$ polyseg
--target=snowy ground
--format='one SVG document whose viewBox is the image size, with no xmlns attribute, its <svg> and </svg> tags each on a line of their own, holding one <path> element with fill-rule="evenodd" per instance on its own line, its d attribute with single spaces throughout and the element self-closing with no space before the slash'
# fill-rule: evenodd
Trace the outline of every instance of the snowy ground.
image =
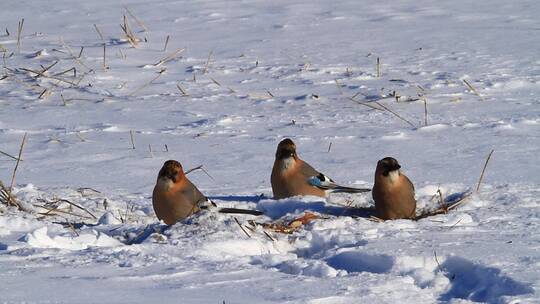
<svg viewBox="0 0 540 304">
<path fill-rule="evenodd" d="M 0 11 L 0 29 L 7 27 L 10 35 L 0 33 L 0 51 L 4 57 L 0 79 L 0 150 L 16 156 L 24 133 L 29 134 L 16 178 L 15 196 L 30 210 L 29 214 L 0 206 L 0 303 L 147 303 L 151 301 L 182 303 L 425 303 L 444 302 L 537 303 L 540 296 L 540 181 L 538 157 L 540 150 L 540 3 L 534 0 L 514 1 L 308 1 L 123 1 L 6 1 Z M 311 197 L 272 201 L 269 177 L 277 143 L 286 136 L 296 141 L 300 157 L 344 185 L 371 186 L 377 159 L 395 156 L 416 186 L 420 210 L 436 207 L 433 197 L 439 187 L 446 196 L 458 196 L 475 187 L 487 153 L 495 148 L 481 190 L 454 212 L 416 221 L 373 222 L 340 205 L 349 198 L 355 206 L 370 207 L 370 196 L 333 197 L 327 202 Z M 290 235 L 271 232 L 275 242 L 265 236 L 260 226 L 249 239 L 230 216 L 203 213 L 163 231 L 153 215 L 150 196 L 159 168 L 166 159 L 177 159 L 188 169 L 202 164 L 214 179 L 197 170 L 188 176 L 219 205 L 261 209 L 268 213 L 257 222 L 287 221 L 308 211 L 326 215 Z M 62 198 L 88 209 L 99 221 L 73 206 L 71 215 L 41 217 L 44 205 Z M 0 154 L 0 182 L 10 183 L 15 160 Z M 140 42 L 135 49 L 125 39 L 120 26 L 124 13 Z M 352 96 L 359 102 L 383 104 L 413 124 L 349 100 Z M 153 65 L 179 48 L 186 48 L 182 55 L 159 66 Z M 17 22 L 25 18 L 20 45 L 17 52 Z M 124 8 L 125 6 L 149 28 L 144 32 Z M 42 78 L 27 69 L 40 71 L 58 61 Z M 427 99 L 428 126 L 424 126 L 424 103 Z M 74 66 L 78 72 L 53 76 Z M 106 46 L 106 70 L 103 66 L 103 42 Z M 95 31 L 95 23 L 105 37 L 103 41 Z M 67 208 L 66 202 L 46 206 Z M 376 71 L 377 57 L 381 62 L 379 78 Z M 73 223 L 70 229 L 54 222 Z M 245 225 L 251 217 L 237 217 Z M 190 95 L 183 97 L 177 83 Z M 130 130 L 133 134 L 136 149 L 132 149 Z M 167 50 L 162 50 L 169 34 Z"/>
</svg>

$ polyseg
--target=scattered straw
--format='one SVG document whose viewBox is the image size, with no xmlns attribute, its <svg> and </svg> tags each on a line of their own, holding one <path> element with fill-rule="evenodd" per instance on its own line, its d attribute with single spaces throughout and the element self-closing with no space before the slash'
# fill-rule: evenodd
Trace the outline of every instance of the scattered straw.
<svg viewBox="0 0 540 304">
<path fill-rule="evenodd" d="M 203 165 L 199 165 L 199 166 L 193 168 L 186 171 L 185 173 L 186 175 L 194 171 L 199 170 L 203 171 L 206 175 L 214 181 L 216 180 L 203 168 Z"/>
<path fill-rule="evenodd" d="M 233 217 L 235 221 L 241 229 L 246 235 L 249 238 L 251 238 L 251 236 L 244 228 L 240 223 L 238 219 L 235 217 Z"/>
<path fill-rule="evenodd" d="M 484 97 L 481 95 L 480 94 L 467 80 L 463 79 L 463 81 L 469 89 L 483 101 L 485 101 Z"/>
<path fill-rule="evenodd" d="M 167 35 L 164 46 L 163 51 L 164 52 L 166 52 L 170 37 L 171 36 Z"/>
<path fill-rule="evenodd" d="M 18 26 L 17 37 L 17 51 L 20 52 L 21 42 L 21 37 L 24 24 L 24 18 L 22 18 L 20 22 L 19 20 Z"/>
<path fill-rule="evenodd" d="M 100 38 L 103 42 L 105 41 L 104 37 L 102 33 L 98 27 L 97 24 L 93 24 L 96 31 L 100 37 Z"/>
<path fill-rule="evenodd" d="M 26 141 L 27 133 L 25 133 L 21 142 L 16 164 L 12 174 L 11 182 L 9 187 L 7 190 L 7 200 L 6 202 L 8 206 L 12 204 L 16 206 L 20 209 L 22 209 L 20 205 L 13 200 L 12 192 L 15 181 L 16 174 L 21 158 L 24 147 Z"/>
<path fill-rule="evenodd" d="M 484 174 L 487 167 L 489 161 L 494 151 L 493 149 L 492 149 L 488 156 L 486 160 L 480 176 L 476 189 L 476 192 L 478 192 L 480 188 L 481 184 L 483 180 Z"/>
<path fill-rule="evenodd" d="M 185 89 L 183 89 L 180 85 L 180 83 L 177 83 L 176 85 L 179 91 L 181 92 L 182 96 L 189 96 L 189 95 Z"/>
<path fill-rule="evenodd" d="M 428 126 L 428 115 L 427 104 L 427 100 L 426 98 L 422 98 L 424 103 L 424 126 Z"/>
<path fill-rule="evenodd" d="M 172 53 L 158 61 L 158 62 L 153 65 L 156 66 L 156 67 L 161 65 L 176 58 L 177 57 L 186 49 L 184 48 L 179 48 Z"/>
<path fill-rule="evenodd" d="M 398 118 L 407 123 L 414 128 L 416 128 L 416 127 L 413 123 L 406 119 L 401 116 L 394 111 L 385 106 L 377 101 L 374 101 L 374 103 L 380 106 L 380 107 L 394 115 Z"/>
<path fill-rule="evenodd" d="M 128 95 L 129 96 L 134 96 L 134 95 L 150 85 L 162 75 L 165 71 L 166 70 L 162 70 L 158 73 L 159 74 L 145 84 L 141 86 Z"/>
<path fill-rule="evenodd" d="M 126 7 L 125 8 L 126 11 L 145 32 L 149 31 L 145 24 L 138 18 Z"/>
<path fill-rule="evenodd" d="M 380 67 L 381 67 L 380 63 L 380 59 L 381 58 L 377 57 L 376 62 L 376 69 L 377 77 L 379 78 L 381 75 L 381 71 Z"/>
<path fill-rule="evenodd" d="M 133 130 L 130 130 L 130 136 L 132 147 L 132 149 L 135 149 L 134 138 L 134 134 Z"/>
<path fill-rule="evenodd" d="M 209 66 L 211 62 L 212 54 L 213 56 L 213 51 L 210 51 L 204 68 L 202 72 L 202 74 L 206 74 L 208 72 Z"/>
<path fill-rule="evenodd" d="M 120 24 L 120 26 L 124 33 L 128 42 L 130 43 L 132 47 L 136 48 L 138 44 L 139 39 L 137 38 L 131 30 L 127 17 L 124 14 L 123 17 L 123 24 Z"/>
<path fill-rule="evenodd" d="M 11 158 L 15 160 L 18 160 L 18 158 L 7 153 L 6 152 L 0 151 L 0 154 L 4 155 Z"/>
</svg>

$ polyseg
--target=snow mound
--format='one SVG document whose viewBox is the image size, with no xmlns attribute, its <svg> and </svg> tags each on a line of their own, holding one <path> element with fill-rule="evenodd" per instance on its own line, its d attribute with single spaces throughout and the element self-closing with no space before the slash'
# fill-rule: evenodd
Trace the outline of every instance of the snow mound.
<svg viewBox="0 0 540 304">
<path fill-rule="evenodd" d="M 92 247 L 113 247 L 121 245 L 120 242 L 100 232 L 93 230 L 88 233 L 81 234 L 74 237 L 63 236 L 59 235 L 55 236 L 49 236 L 47 227 L 42 227 L 32 232 L 25 235 L 22 240 L 32 247 L 39 248 L 52 248 L 72 250 L 83 250 Z"/>
<path fill-rule="evenodd" d="M 502 302 L 504 296 L 512 296 L 526 294 L 534 292 L 532 288 L 526 284 L 518 282 L 502 274 L 500 269 L 478 265 L 460 257 L 449 257 L 441 266 L 451 283 L 448 291 L 440 296 L 440 300 L 444 301 L 448 301 L 454 298 L 466 299 L 478 302 L 487 302 L 491 303 L 498 302 Z"/>
</svg>

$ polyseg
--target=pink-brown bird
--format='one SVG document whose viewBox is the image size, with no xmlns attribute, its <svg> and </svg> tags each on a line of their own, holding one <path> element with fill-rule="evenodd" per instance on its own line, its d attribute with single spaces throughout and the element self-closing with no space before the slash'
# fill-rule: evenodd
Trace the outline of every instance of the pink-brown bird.
<svg viewBox="0 0 540 304">
<path fill-rule="evenodd" d="M 325 175 L 317 171 L 306 162 L 299 158 L 296 151 L 296 146 L 291 139 L 287 138 L 279 143 L 276 151 L 275 160 L 271 176 L 271 182 L 274 198 L 279 199 L 301 195 L 310 195 L 324 197 L 329 193 L 338 192 L 354 193 L 369 192 L 371 189 L 354 188 L 341 186 Z"/>
<path fill-rule="evenodd" d="M 372 192 L 372 196 L 375 202 L 377 217 L 384 220 L 399 219 L 414 219 L 416 215 L 416 208 L 415 191 L 414 186 L 407 176 L 400 171 L 401 167 L 396 159 L 389 156 L 378 161 L 375 174 L 375 180 Z"/>
<path fill-rule="evenodd" d="M 167 160 L 159 172 L 156 184 L 153 191 L 152 201 L 154 210 L 158 219 L 163 220 L 166 224 L 171 225 L 186 218 L 202 209 L 208 209 L 222 213 L 235 213 L 257 215 L 261 215 L 262 211 L 231 208 L 217 208 L 215 204 L 201 193 L 198 189 L 186 176 L 180 163 L 174 160 Z"/>
</svg>

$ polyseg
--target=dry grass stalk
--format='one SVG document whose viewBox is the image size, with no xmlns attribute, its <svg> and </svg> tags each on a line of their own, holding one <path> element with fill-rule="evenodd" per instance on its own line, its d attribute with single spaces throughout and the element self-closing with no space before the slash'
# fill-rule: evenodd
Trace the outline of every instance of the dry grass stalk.
<svg viewBox="0 0 540 304">
<path fill-rule="evenodd" d="M 428 126 L 428 115 L 427 104 L 427 100 L 426 98 L 422 98 L 424 103 L 424 126 Z"/>
<path fill-rule="evenodd" d="M 190 169 L 185 172 L 186 175 L 194 171 L 199 170 L 203 171 L 206 175 L 214 181 L 216 180 L 203 168 L 203 165 L 200 165 L 196 167 Z"/>
<path fill-rule="evenodd" d="M 83 211 L 84 210 L 92 216 L 88 216 L 79 214 L 69 211 L 67 211 L 63 209 L 59 209 L 59 207 L 57 206 L 51 208 L 43 205 L 33 204 L 33 206 L 41 208 L 47 210 L 47 212 L 42 212 L 37 214 L 41 215 L 48 216 L 56 215 L 58 215 L 53 213 L 60 213 L 69 215 L 83 218 L 88 219 L 97 219 L 95 216 L 85 209 L 81 207 Z"/>
<path fill-rule="evenodd" d="M 84 49 L 84 46 L 81 46 L 81 48 L 77 57 L 78 58 L 80 59 L 82 57 Z"/>
<path fill-rule="evenodd" d="M 427 212 L 416 217 L 416 221 L 417 220 L 431 216 L 446 213 L 451 210 L 455 209 L 460 206 L 464 204 L 467 200 L 469 198 L 476 192 L 478 192 L 488 163 L 494 150 L 491 150 L 486 160 L 478 182 L 475 192 L 471 191 L 464 193 L 462 197 L 458 200 L 450 205 L 443 204 L 444 208 L 439 208 L 431 212 Z M 442 200 L 442 196 L 440 194 L 441 198 Z"/>
<path fill-rule="evenodd" d="M 353 98 L 354 97 L 350 97 L 347 99 L 351 99 L 350 100 L 355 102 L 359 104 L 370 108 L 375 110 L 384 111 L 383 109 L 376 107 L 368 103 L 359 101 Z M 359 94 L 354 95 L 356 96 Z"/>
<path fill-rule="evenodd" d="M 52 94 L 51 89 L 50 91 L 47 87 L 46 89 L 44 89 L 38 97 L 38 99 L 44 99 L 48 97 Z"/>
<path fill-rule="evenodd" d="M 377 77 L 379 78 L 381 75 L 380 63 L 380 59 L 381 58 L 377 57 L 376 62 L 376 67 Z"/>
<path fill-rule="evenodd" d="M 484 174 L 487 167 L 489 161 L 494 151 L 493 149 L 492 149 L 488 156 L 486 160 L 480 176 L 476 189 L 476 192 L 478 192 L 480 188 L 481 184 L 483 180 Z"/>
<path fill-rule="evenodd" d="M 24 18 L 22 18 L 20 22 L 19 20 L 18 26 L 17 37 L 17 51 L 20 52 L 21 42 L 21 37 L 24 24 Z"/>
<path fill-rule="evenodd" d="M 36 74 L 36 77 L 40 77 L 47 78 L 55 80 L 69 84 L 73 86 L 78 86 L 77 84 L 71 81 L 63 79 L 59 77 L 52 75 L 45 75 L 44 73 L 30 69 L 26 68 L 20 68 L 20 70 L 21 70 Z"/>
<path fill-rule="evenodd" d="M 206 74 L 208 71 L 212 55 L 213 55 L 213 51 L 210 51 L 204 68 L 202 72 L 202 74 Z"/>
<path fill-rule="evenodd" d="M 100 37 L 100 38 L 104 43 L 105 41 L 104 37 L 102 33 L 98 27 L 97 24 L 93 24 L 96 31 Z"/>
<path fill-rule="evenodd" d="M 76 132 L 75 134 L 82 142 L 86 142 L 86 139 L 82 136 L 80 132 Z"/>
<path fill-rule="evenodd" d="M 251 238 L 251 236 L 244 228 L 240 223 L 238 219 L 235 217 L 233 217 L 235 221 L 241 229 L 246 235 L 249 238 Z"/>
<path fill-rule="evenodd" d="M 123 24 L 120 25 L 120 26 L 124 33 L 126 37 L 128 42 L 130 43 L 132 47 L 136 48 L 138 44 L 138 38 L 134 35 L 129 26 L 129 24 L 126 16 L 124 14 L 123 17 Z"/>
<path fill-rule="evenodd" d="M 126 12 L 133 18 L 138 25 L 142 28 L 145 33 L 146 31 L 147 33 L 148 29 L 144 23 L 138 18 L 126 7 L 125 8 Z"/>
<path fill-rule="evenodd" d="M 64 106 L 67 106 L 67 102 L 63 95 L 63 93 L 61 93 L 60 96 Z"/>
<path fill-rule="evenodd" d="M 76 229 L 72 223 L 68 221 L 66 221 L 68 225 L 68 226 L 77 237 L 81 235 L 76 231 Z"/>
<path fill-rule="evenodd" d="M 434 251 L 434 258 L 438 266 L 437 268 L 437 272 L 443 271 L 442 270 L 442 268 L 440 264 L 437 256 L 436 251 Z"/>
<path fill-rule="evenodd" d="M 164 46 L 163 51 L 164 52 L 166 52 L 170 37 L 170 35 L 167 35 Z"/>
<path fill-rule="evenodd" d="M 109 68 L 106 64 L 106 43 L 103 43 L 103 68 L 104 70 L 108 70 Z"/>
<path fill-rule="evenodd" d="M 25 210 L 16 199 L 13 195 L 9 193 L 9 189 L 0 181 L 0 203 L 2 203 L 8 206 L 13 205 L 11 206 L 16 206 L 19 210 L 24 211 L 26 211 Z"/>
<path fill-rule="evenodd" d="M 367 219 L 374 222 L 380 222 L 378 223 L 384 222 L 384 220 L 374 216 L 371 216 Z"/>
<path fill-rule="evenodd" d="M 69 54 L 72 58 L 74 60 L 80 65 L 85 68 L 90 72 L 93 72 L 94 70 L 86 65 L 81 59 L 74 54 L 72 49 L 67 45 L 63 39 L 64 38 L 60 38 L 60 41 L 63 47 L 67 50 Z"/>
<path fill-rule="evenodd" d="M 9 37 L 10 35 L 10 33 L 7 27 L 5 28 L 6 36 Z"/>
<path fill-rule="evenodd" d="M 130 137 L 133 151 L 135 149 L 134 138 L 134 134 L 133 130 L 130 130 Z"/>
<path fill-rule="evenodd" d="M 276 239 L 272 237 L 269 233 L 264 230 L 263 231 L 263 232 L 271 241 L 276 242 Z"/>
<path fill-rule="evenodd" d="M 439 196 L 439 203 L 440 207 L 446 215 L 447 211 L 448 213 L 448 208 L 445 202 L 444 197 L 441 190 L 439 189 L 438 188 L 437 193 Z"/>
<path fill-rule="evenodd" d="M 479 94 L 479 93 L 467 80 L 463 79 L 463 81 L 469 89 L 483 101 L 485 101 L 484 97 Z"/>
<path fill-rule="evenodd" d="M 218 81 L 211 77 L 209 77 L 212 81 L 212 82 L 220 87 L 222 87 L 222 86 Z"/>
<path fill-rule="evenodd" d="M 274 98 L 275 97 L 274 94 L 273 94 L 267 89 L 265 89 L 268 94 L 271 98 Z"/>
<path fill-rule="evenodd" d="M 181 92 L 182 96 L 189 96 L 189 94 L 181 87 L 179 83 L 176 84 L 178 85 L 176 85 L 179 91 Z"/>
<path fill-rule="evenodd" d="M 416 128 L 416 127 L 413 123 L 406 119 L 401 116 L 392 110 L 387 107 L 376 101 L 373 102 L 375 103 L 385 110 L 396 116 L 398 118 L 407 123 L 414 128 Z"/>
<path fill-rule="evenodd" d="M 14 73 L 10 75 L 10 79 L 11 79 L 20 84 L 35 92 L 36 93 L 41 93 L 43 89 L 40 85 L 36 84 L 31 84 L 16 77 L 16 73 L 15 75 Z M 10 70 L 6 68 L 6 70 L 11 72 Z"/>
<path fill-rule="evenodd" d="M 15 160 L 18 160 L 18 158 L 7 153 L 6 152 L 0 151 L 0 154 L 4 155 L 11 158 Z"/>
<path fill-rule="evenodd" d="M 57 76 L 63 75 L 69 73 L 69 72 L 73 72 L 73 77 L 76 77 L 77 75 L 77 71 L 75 67 L 73 67 L 71 68 L 58 73 L 52 75 L 56 77 Z"/>
<path fill-rule="evenodd" d="M 330 142 L 328 148 L 327 153 L 330 153 L 332 146 L 332 142 Z"/>
<path fill-rule="evenodd" d="M 60 61 L 57 60 L 50 65 L 46 67 L 43 67 L 42 65 L 42 69 L 41 74 L 44 74 L 53 67 Z"/>
<path fill-rule="evenodd" d="M 159 66 L 169 61 L 175 59 L 179 55 L 186 49 L 184 48 L 180 48 L 178 49 L 172 53 L 158 61 L 158 62 L 154 64 L 155 67 Z"/>
<path fill-rule="evenodd" d="M 162 75 L 165 71 L 166 70 L 161 70 L 158 75 L 151 80 L 145 84 L 141 86 L 127 96 L 134 96 L 134 95 L 150 85 Z"/>
<path fill-rule="evenodd" d="M 14 169 L 12 175 L 10 186 L 7 193 L 7 205 L 9 206 L 12 202 L 12 192 L 15 181 L 16 174 L 21 158 L 24 147 L 24 145 L 26 141 L 27 133 L 25 133 L 21 142 L 16 164 Z M 15 203 L 15 205 L 17 205 L 19 209 L 21 209 L 20 205 L 19 205 Z"/>
<path fill-rule="evenodd" d="M 151 144 L 148 145 L 149 151 L 151 158 L 155 158 L 154 157 L 152 149 Z"/>
</svg>

